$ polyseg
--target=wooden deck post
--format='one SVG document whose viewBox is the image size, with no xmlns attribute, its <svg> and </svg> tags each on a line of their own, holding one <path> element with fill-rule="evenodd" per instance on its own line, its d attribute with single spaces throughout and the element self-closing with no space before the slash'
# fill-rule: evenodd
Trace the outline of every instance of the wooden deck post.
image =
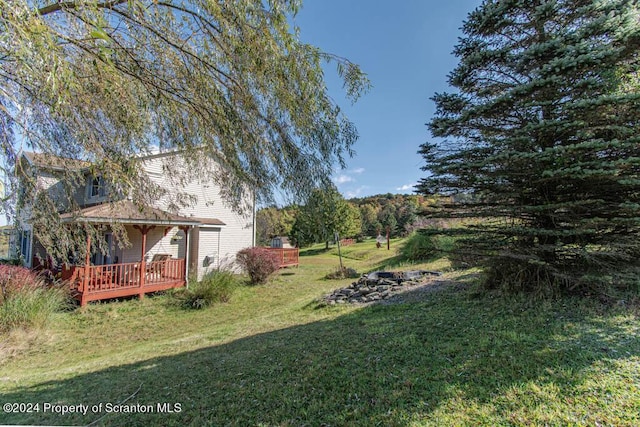
<svg viewBox="0 0 640 427">
<path fill-rule="evenodd" d="M 191 227 L 189 226 L 179 226 L 179 229 L 183 231 L 185 236 L 184 242 L 185 252 L 184 274 L 185 284 L 188 289 L 189 284 L 188 279 L 188 264 L 190 260 L 189 257 L 189 231 Z"/>
<path fill-rule="evenodd" d="M 89 266 L 90 264 L 90 251 L 91 241 L 91 237 L 87 232 L 86 245 L 85 263 L 85 267 Z"/>
<path fill-rule="evenodd" d="M 145 225 L 141 226 L 137 225 L 132 226 L 141 233 L 142 237 L 142 243 L 141 256 L 139 276 L 139 294 L 138 292 L 139 299 L 144 299 L 144 291 L 143 289 L 145 280 L 146 270 L 146 262 L 145 258 L 146 248 L 146 241 L 147 233 L 156 226 L 149 226 Z"/>
<path fill-rule="evenodd" d="M 199 254 L 199 237 L 200 227 L 194 226 L 191 230 L 191 235 L 189 252 L 188 256 L 190 264 L 188 268 L 189 274 L 197 278 L 199 265 L 198 266 Z"/>
<path fill-rule="evenodd" d="M 86 236 L 86 246 L 85 263 L 83 269 L 82 282 L 81 286 L 82 288 L 78 290 L 81 294 L 80 299 L 80 303 L 81 307 L 86 305 L 88 301 L 90 279 L 89 275 L 90 271 L 90 259 L 91 237 L 87 231 Z"/>
</svg>

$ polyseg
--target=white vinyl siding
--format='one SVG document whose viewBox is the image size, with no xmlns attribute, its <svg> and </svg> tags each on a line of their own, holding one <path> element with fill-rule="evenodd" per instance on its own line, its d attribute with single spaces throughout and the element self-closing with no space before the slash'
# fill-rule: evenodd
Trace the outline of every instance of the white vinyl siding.
<svg viewBox="0 0 640 427">
<path fill-rule="evenodd" d="M 220 259 L 219 255 L 220 251 L 220 242 L 221 228 L 208 228 L 201 227 L 199 233 L 198 270 L 198 279 L 200 279 L 206 274 L 211 271 L 218 269 L 220 265 L 219 263 Z"/>
<path fill-rule="evenodd" d="M 183 232 L 177 227 L 169 228 L 165 236 L 165 227 L 154 227 L 147 234 L 145 260 L 150 262 L 155 254 L 169 254 L 174 258 L 184 258 L 184 238 L 180 239 L 172 239 L 177 234 L 183 235 Z M 125 263 L 132 262 L 139 262 L 141 257 L 142 245 L 142 236 L 139 230 L 131 226 L 126 226 L 127 231 L 131 246 L 117 251 L 119 262 Z"/>
<path fill-rule="evenodd" d="M 198 254 L 198 277 L 202 276 L 203 272 L 211 270 L 212 264 L 206 267 L 202 266 L 206 256 L 215 254 L 215 268 L 235 268 L 235 256 L 239 250 L 252 246 L 254 233 L 253 226 L 253 214 L 250 210 L 243 215 L 237 213 L 223 201 L 219 186 L 212 182 L 200 182 L 196 177 L 182 188 L 177 188 L 165 171 L 172 168 L 179 167 L 181 163 L 178 153 L 167 153 L 148 157 L 143 163 L 146 170 L 152 180 L 164 188 L 175 189 L 176 193 L 180 192 L 196 196 L 197 202 L 192 206 L 186 207 L 175 213 L 188 217 L 207 218 L 214 218 L 222 221 L 225 225 L 220 227 L 210 226 L 201 226 L 200 231 Z M 160 209 L 167 209 L 167 202 L 162 200 L 155 206 Z M 247 206 L 251 205 L 249 200 Z"/>
<path fill-rule="evenodd" d="M 220 246 L 220 266 L 238 270 L 238 266 L 235 263 L 237 252 L 241 250 L 252 246 L 253 234 L 251 224 L 239 223 L 243 226 L 239 226 L 236 228 L 226 228 L 222 230 Z"/>
</svg>

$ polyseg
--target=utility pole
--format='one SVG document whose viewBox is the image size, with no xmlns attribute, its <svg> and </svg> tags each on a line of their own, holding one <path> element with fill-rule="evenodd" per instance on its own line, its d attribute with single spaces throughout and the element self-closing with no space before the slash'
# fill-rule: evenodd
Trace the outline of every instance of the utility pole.
<svg viewBox="0 0 640 427">
<path fill-rule="evenodd" d="M 390 227 L 388 226 L 387 225 L 386 230 L 387 246 L 387 250 L 390 250 Z"/>
</svg>

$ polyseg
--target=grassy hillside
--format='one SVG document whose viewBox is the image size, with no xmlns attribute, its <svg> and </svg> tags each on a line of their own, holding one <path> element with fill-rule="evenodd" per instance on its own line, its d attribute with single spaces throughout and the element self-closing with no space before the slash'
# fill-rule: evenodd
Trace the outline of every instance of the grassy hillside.
<svg viewBox="0 0 640 427">
<path fill-rule="evenodd" d="M 283 270 L 268 286 L 241 288 L 230 303 L 199 311 L 185 311 L 172 306 L 167 296 L 90 305 L 84 309 L 59 315 L 52 330 L 33 337 L 18 334 L 4 339 L 0 377 L 2 403 L 39 403 L 39 412 L 0 413 L 0 424 L 184 425 L 557 425 L 640 425 L 640 323 L 631 303 L 622 302 L 606 311 L 595 302 L 567 299 L 533 305 L 518 299 L 508 300 L 476 293 L 473 272 L 447 272 L 436 285 L 414 290 L 395 303 L 318 308 L 316 299 L 351 281 L 322 279 L 339 265 L 335 251 L 314 247 L 302 253 L 300 267 Z M 361 272 L 379 269 L 448 269 L 446 261 L 409 266 L 394 256 L 399 242 L 394 240 L 391 251 L 375 248 L 372 241 L 343 248 L 344 264 Z M 60 414 L 44 404 L 88 405 L 87 414 Z"/>
</svg>

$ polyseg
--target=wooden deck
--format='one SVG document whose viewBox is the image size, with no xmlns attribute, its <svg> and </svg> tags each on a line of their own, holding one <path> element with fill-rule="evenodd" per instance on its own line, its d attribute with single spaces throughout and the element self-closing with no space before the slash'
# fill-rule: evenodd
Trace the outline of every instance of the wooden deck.
<svg viewBox="0 0 640 427">
<path fill-rule="evenodd" d="M 185 286 L 185 259 L 168 259 L 162 261 L 127 263 L 91 266 L 74 266 L 63 268 L 62 279 L 69 281 L 72 292 L 82 306 L 91 301 L 138 295 L 141 299 L 147 293 Z"/>
<path fill-rule="evenodd" d="M 280 268 L 294 266 L 298 267 L 299 263 L 299 248 L 266 248 L 276 253 L 280 256 Z"/>
<path fill-rule="evenodd" d="M 355 239 L 351 238 L 346 238 L 348 239 L 341 239 L 340 241 L 340 245 L 343 246 L 348 246 L 353 244 L 356 243 Z"/>
</svg>

